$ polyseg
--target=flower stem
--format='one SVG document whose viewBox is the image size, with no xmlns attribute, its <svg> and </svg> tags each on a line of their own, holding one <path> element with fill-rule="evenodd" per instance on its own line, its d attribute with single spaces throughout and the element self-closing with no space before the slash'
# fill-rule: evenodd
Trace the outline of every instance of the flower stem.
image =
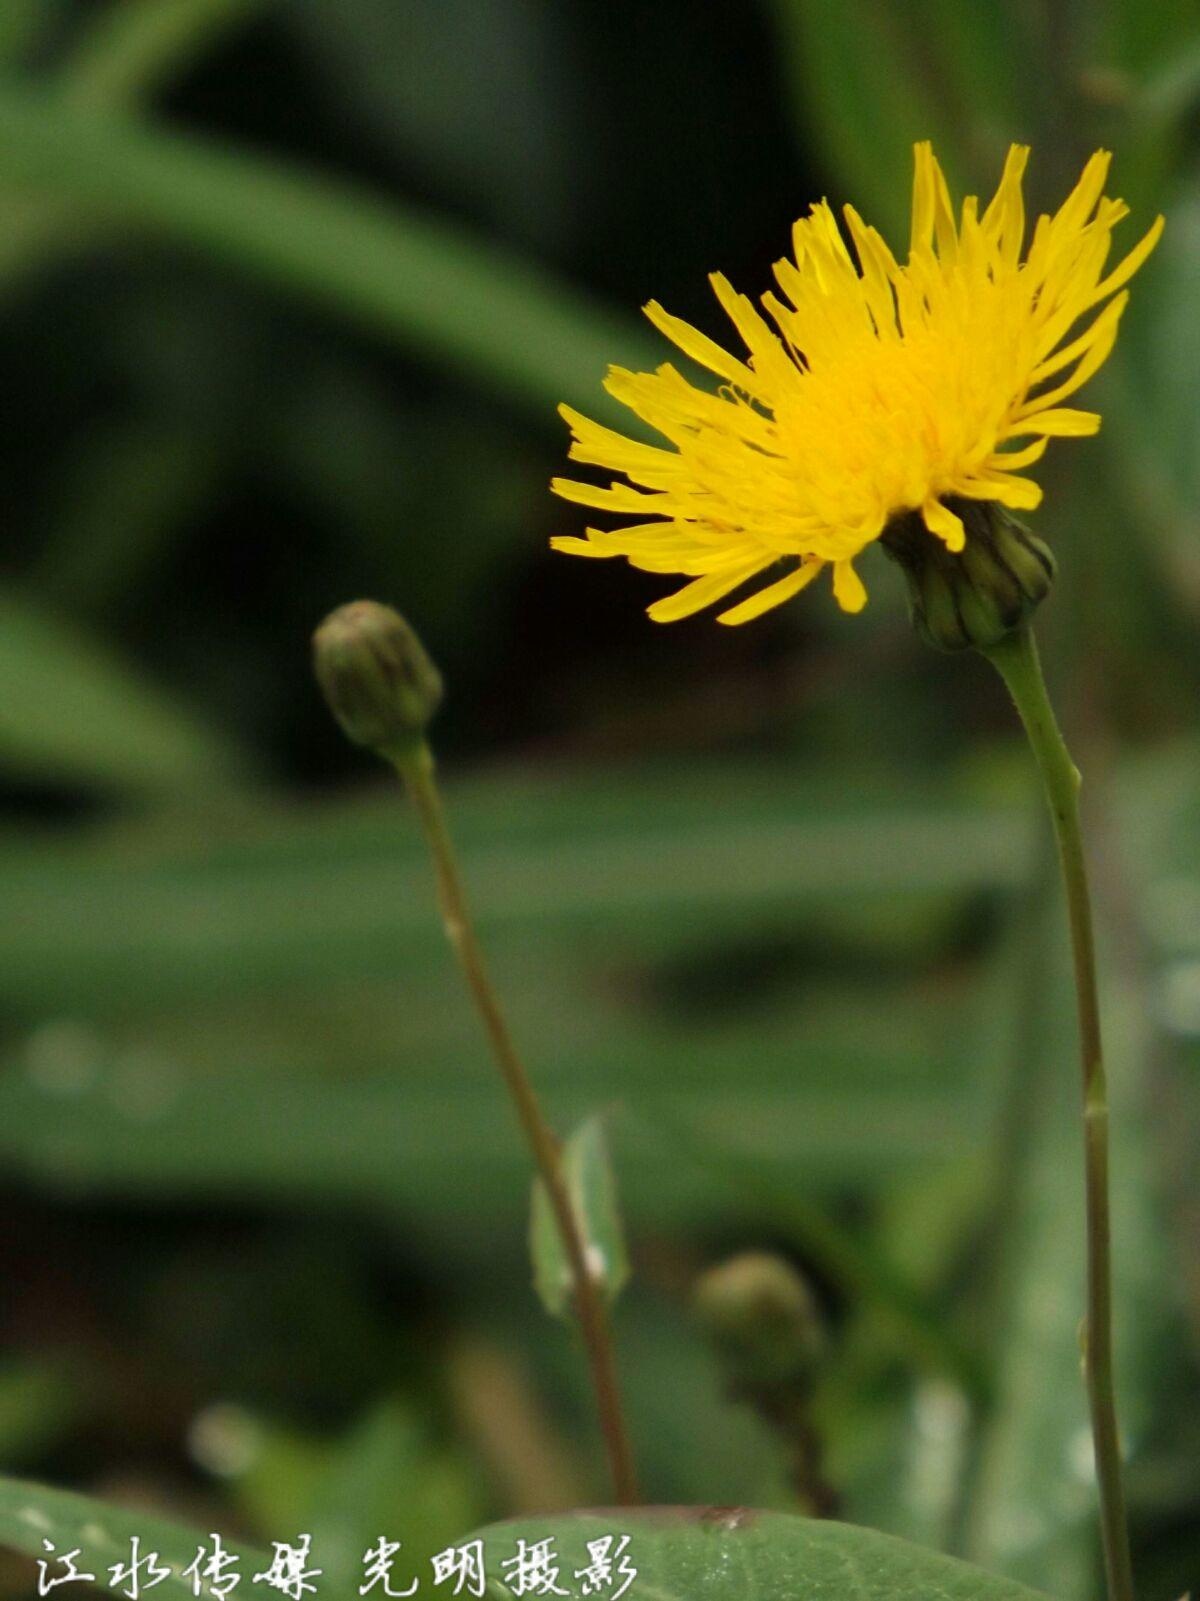
<svg viewBox="0 0 1200 1601">
<path fill-rule="evenodd" d="M 640 1498 L 618 1385 L 611 1332 L 602 1288 L 589 1266 L 586 1242 L 564 1177 L 560 1143 L 544 1115 L 529 1075 L 513 1039 L 488 972 L 470 912 L 435 773 L 434 757 L 424 741 L 389 754 L 415 805 L 433 861 L 444 928 L 458 960 L 547 1195 L 574 1279 L 574 1305 L 585 1348 L 616 1501 L 622 1505 L 635 1505 Z"/>
<path fill-rule="evenodd" d="M 1057 839 L 1071 935 L 1081 1054 L 1087 1248 L 1087 1312 L 1083 1337 L 1085 1377 L 1091 1418 L 1099 1493 L 1102 1540 L 1110 1601 L 1133 1601 L 1134 1592 L 1114 1390 L 1107 1091 L 1102 1052 L 1093 927 L 1078 804 L 1080 778 L 1064 742 L 1049 701 L 1033 634 L 1025 625 L 985 652 L 1003 677 L 1025 729 L 1042 780 Z"/>
</svg>

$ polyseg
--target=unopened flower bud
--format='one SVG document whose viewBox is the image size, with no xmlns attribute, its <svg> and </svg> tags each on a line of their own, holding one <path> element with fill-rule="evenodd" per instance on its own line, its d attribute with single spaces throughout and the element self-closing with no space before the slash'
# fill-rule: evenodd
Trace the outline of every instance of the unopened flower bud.
<svg viewBox="0 0 1200 1601">
<path fill-rule="evenodd" d="M 819 1310 L 804 1279 L 783 1257 L 763 1252 L 745 1252 L 703 1274 L 694 1290 L 695 1310 L 737 1391 L 754 1392 L 805 1383 L 810 1377 L 826 1345 Z"/>
<path fill-rule="evenodd" d="M 349 739 L 389 757 L 411 748 L 419 742 L 442 701 L 442 678 L 413 629 L 396 610 L 372 601 L 357 601 L 340 607 L 327 617 L 313 635 L 313 655 L 316 678 L 335 717 Z"/>
<path fill-rule="evenodd" d="M 902 568 L 908 585 L 910 613 L 914 627 L 927 642 L 942 650 L 991 649 L 1023 624 L 1049 592 L 1057 567 L 1049 547 L 1018 522 L 998 503 L 955 498 L 946 504 L 964 523 L 966 538 L 962 551 L 952 552 L 927 530 L 919 513 L 904 513 L 892 519 L 881 539 L 884 549 Z"/>
</svg>

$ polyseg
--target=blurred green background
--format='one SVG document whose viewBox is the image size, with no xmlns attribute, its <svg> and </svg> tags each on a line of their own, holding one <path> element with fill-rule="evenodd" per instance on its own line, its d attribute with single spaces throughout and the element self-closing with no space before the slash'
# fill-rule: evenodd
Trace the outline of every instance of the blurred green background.
<svg viewBox="0 0 1200 1601">
<path fill-rule="evenodd" d="M 1061 577 L 1041 627 L 1051 678 L 1088 785 L 1116 1106 L 1120 1358 L 1141 1593 L 1172 1598 L 1200 1579 L 1200 1080 L 1200 164 L 1200 11 L 1180 0 L 774 0 L 707 7 L 671 0 L 5 0 L 0 12 L 0 472 L 5 556 L 0 601 L 0 1173 L 4 1187 L 0 1466 L 269 1541 L 306 1529 L 349 1562 L 385 1529 L 419 1559 L 490 1517 L 605 1498 L 580 1363 L 529 1290 L 526 1161 L 439 935 L 414 822 L 378 767 L 342 743 L 309 680 L 307 636 L 325 610 L 363 594 L 400 604 L 421 630 L 451 686 L 437 739 L 486 944 L 556 1121 L 607 1112 L 636 1272 L 617 1319 L 634 1434 L 652 1499 L 794 1506 L 787 1444 L 731 1398 L 688 1305 L 695 1274 L 741 1248 L 787 1253 L 814 1283 L 830 1337 L 811 1416 L 844 1516 L 967 1555 L 1071 1601 L 1097 1589 L 1092 1490 L 1075 1330 L 1081 1304 L 1073 1021 L 1039 802 L 999 684 L 981 661 L 934 656 L 910 636 L 896 573 L 868 561 L 869 610 L 846 620 L 822 592 L 742 630 L 645 621 L 662 579 L 551 556 L 547 537 L 583 525 L 545 486 L 565 455 L 559 399 L 600 413 L 603 366 L 661 359 L 635 308 L 652 296 L 719 335 L 704 275 L 716 266 L 754 293 L 812 198 L 848 199 L 903 243 L 914 138 L 932 136 L 958 190 L 990 188 L 1011 138 L 1033 142 L 1033 204 L 1052 207 L 1096 144 L 1113 147 L 1128 244 L 1164 209 L 1167 236 L 1137 284 L 1117 355 L 1093 390 L 1104 433 L 1052 450 L 1037 529 L 1058 548 Z M 26 1595 L 30 1570 L 13 1560 L 2 1594 Z"/>
</svg>

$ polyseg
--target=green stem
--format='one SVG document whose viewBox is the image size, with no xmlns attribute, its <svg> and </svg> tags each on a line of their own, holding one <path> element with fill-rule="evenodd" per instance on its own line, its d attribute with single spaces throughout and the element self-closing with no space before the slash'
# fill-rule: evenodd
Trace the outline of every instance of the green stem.
<svg viewBox="0 0 1200 1601">
<path fill-rule="evenodd" d="M 1034 638 L 1027 625 L 985 652 L 1005 680 L 1027 734 L 1041 776 L 1056 833 L 1071 934 L 1081 1053 L 1087 1247 L 1087 1314 L 1084 1329 L 1084 1362 L 1099 1489 L 1102 1540 L 1110 1601 L 1133 1601 L 1134 1592 L 1116 1412 L 1113 1363 L 1111 1242 L 1108 1137 L 1109 1118 L 1097 990 L 1094 936 L 1078 805 L 1080 778 L 1061 735 L 1047 693 Z"/>
<path fill-rule="evenodd" d="M 548 1197 L 573 1276 L 575 1309 L 584 1343 L 616 1501 L 622 1505 L 635 1505 L 639 1499 L 634 1465 L 619 1392 L 611 1331 L 602 1288 L 589 1265 L 587 1246 L 563 1172 L 560 1143 L 544 1115 L 527 1070 L 513 1040 L 486 965 L 470 912 L 436 777 L 434 758 L 425 742 L 389 755 L 414 801 L 433 860 L 445 931 L 456 955 Z"/>
</svg>

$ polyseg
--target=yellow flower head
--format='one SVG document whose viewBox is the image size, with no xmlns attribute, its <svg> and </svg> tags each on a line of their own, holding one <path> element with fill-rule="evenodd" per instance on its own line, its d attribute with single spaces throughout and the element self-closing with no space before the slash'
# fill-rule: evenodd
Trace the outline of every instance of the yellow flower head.
<svg viewBox="0 0 1200 1601">
<path fill-rule="evenodd" d="M 792 597 L 830 564 L 834 594 L 844 611 L 857 612 L 867 597 L 853 560 L 901 513 L 918 512 L 929 535 L 960 552 L 967 536 L 954 499 L 988 501 L 1025 511 L 1038 506 L 1042 489 L 1021 472 L 1040 458 L 1050 437 L 1093 434 L 1099 415 L 1062 405 L 1108 358 L 1128 296 L 1123 287 L 1158 242 L 1161 216 L 1118 266 L 1104 274 L 1113 230 L 1129 208 L 1102 195 L 1111 156 L 1098 151 L 1055 216 L 1039 216 L 1025 260 L 1022 179 L 1029 148 L 1011 146 L 997 193 L 980 216 L 976 197 L 965 198 L 957 223 L 945 179 L 928 142 L 916 146 L 910 249 L 904 266 L 850 205 L 844 210 L 857 264 L 826 201 L 793 227 L 794 258 L 774 267 L 779 292 L 761 297 L 769 321 L 719 273 L 710 277 L 717 298 L 749 352 L 743 360 L 651 301 L 645 314 L 684 353 L 723 381 L 715 393 L 692 384 L 669 364 L 650 374 L 611 368 L 604 387 L 667 440 L 667 448 L 629 439 L 563 406 L 574 437 L 570 457 L 624 475 L 607 488 L 560 478 L 551 487 L 566 499 L 637 519 L 627 527 L 552 540 L 556 549 L 596 557 L 622 556 L 646 571 L 685 575 L 692 581 L 649 608 L 651 618 L 668 622 L 697 612 L 781 564 L 787 570 L 718 617 L 722 623 L 741 624 Z"/>
</svg>

